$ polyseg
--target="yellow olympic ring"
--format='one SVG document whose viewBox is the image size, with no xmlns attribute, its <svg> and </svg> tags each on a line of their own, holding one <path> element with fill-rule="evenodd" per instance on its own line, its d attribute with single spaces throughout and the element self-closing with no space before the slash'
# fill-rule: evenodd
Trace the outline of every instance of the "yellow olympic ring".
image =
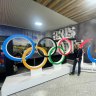
<svg viewBox="0 0 96 96">
<path fill-rule="evenodd" d="M 47 57 L 44 57 L 44 59 L 40 65 L 36 66 L 31 66 L 26 63 L 26 59 L 25 59 L 27 54 L 32 50 L 32 47 L 29 48 L 24 52 L 22 57 L 22 61 L 25 67 L 31 70 L 33 70 L 41 68 L 45 65 L 48 59 Z M 37 49 L 41 50 L 44 54 L 45 55 L 47 56 L 48 55 L 45 49 L 40 47 L 36 46 L 36 50 Z"/>
</svg>

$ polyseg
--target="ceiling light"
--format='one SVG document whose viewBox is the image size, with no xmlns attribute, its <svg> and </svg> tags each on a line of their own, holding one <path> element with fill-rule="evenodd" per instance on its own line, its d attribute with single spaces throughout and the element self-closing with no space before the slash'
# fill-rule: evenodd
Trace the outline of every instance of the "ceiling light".
<svg viewBox="0 0 96 96">
<path fill-rule="evenodd" d="M 41 26 L 43 24 L 40 22 L 36 22 L 35 25 Z"/>
<path fill-rule="evenodd" d="M 88 2 L 90 4 L 96 4 L 96 0 L 86 0 L 86 2 Z"/>
</svg>

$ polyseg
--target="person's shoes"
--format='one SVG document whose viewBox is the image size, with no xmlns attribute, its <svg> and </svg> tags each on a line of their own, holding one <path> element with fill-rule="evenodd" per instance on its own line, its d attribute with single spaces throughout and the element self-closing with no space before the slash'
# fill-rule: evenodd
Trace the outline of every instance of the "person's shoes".
<svg viewBox="0 0 96 96">
<path fill-rule="evenodd" d="M 80 74 L 77 74 L 77 76 L 80 76 Z"/>
<path fill-rule="evenodd" d="M 74 75 L 74 73 L 72 72 L 68 75 Z"/>
</svg>

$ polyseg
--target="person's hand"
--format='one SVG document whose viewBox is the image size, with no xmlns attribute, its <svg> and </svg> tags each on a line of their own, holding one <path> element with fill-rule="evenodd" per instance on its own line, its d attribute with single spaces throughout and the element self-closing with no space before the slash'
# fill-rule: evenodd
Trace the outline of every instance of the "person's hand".
<svg viewBox="0 0 96 96">
<path fill-rule="evenodd" d="M 77 61 L 79 61 L 79 58 L 77 58 Z"/>
<path fill-rule="evenodd" d="M 85 52 L 86 51 L 82 50 L 82 54 L 85 54 Z"/>
</svg>

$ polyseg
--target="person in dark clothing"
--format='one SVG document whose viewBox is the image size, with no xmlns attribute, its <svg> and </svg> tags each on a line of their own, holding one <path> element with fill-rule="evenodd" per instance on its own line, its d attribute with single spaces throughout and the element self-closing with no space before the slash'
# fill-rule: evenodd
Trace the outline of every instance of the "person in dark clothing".
<svg viewBox="0 0 96 96">
<path fill-rule="evenodd" d="M 80 75 L 81 71 L 81 66 L 82 54 L 83 53 L 81 48 L 79 48 L 79 44 L 78 43 L 75 47 L 74 52 L 74 60 L 72 72 L 71 71 L 70 75 L 74 75 L 75 71 L 76 64 L 78 63 L 78 77 Z"/>
</svg>

